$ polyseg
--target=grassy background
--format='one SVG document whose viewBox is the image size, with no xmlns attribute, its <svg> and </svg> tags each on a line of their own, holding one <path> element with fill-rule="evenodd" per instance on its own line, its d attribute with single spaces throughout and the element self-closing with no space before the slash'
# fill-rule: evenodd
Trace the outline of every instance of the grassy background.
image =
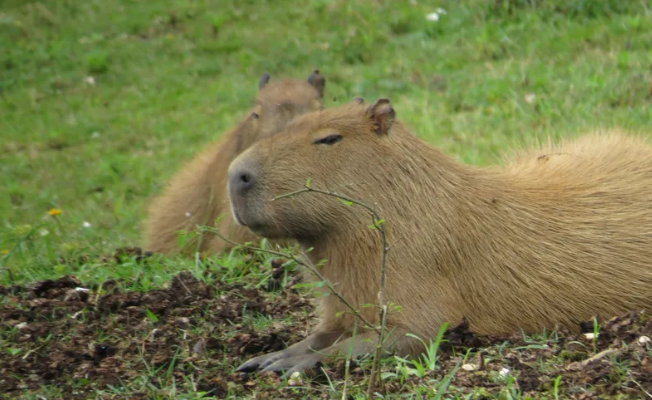
<svg viewBox="0 0 652 400">
<path fill-rule="evenodd" d="M 259 271 L 237 254 L 224 255 L 212 267 L 210 278 L 202 276 L 206 265 L 196 260 L 157 258 L 148 263 L 116 262 L 107 257 L 118 247 L 140 245 L 141 226 L 148 199 L 157 194 L 176 169 L 202 147 L 235 124 L 253 100 L 260 72 L 268 70 L 274 79 L 281 76 L 306 78 L 315 66 L 326 76 L 326 106 L 335 105 L 362 94 L 369 102 L 382 95 L 391 98 L 399 118 L 408 123 L 418 135 L 463 162 L 484 165 L 498 161 L 502 151 L 547 136 L 572 135 L 585 130 L 615 126 L 652 133 L 652 37 L 651 0 L 523 0 L 353 1 L 339 0 L 279 1 L 229 0 L 209 1 L 61 0 L 1 0 L 0 11 L 0 284 L 27 283 L 74 273 L 83 282 L 101 283 L 110 278 L 122 278 L 127 289 L 146 291 L 169 280 L 172 275 L 184 269 L 205 281 L 211 279 L 263 286 L 270 271 Z M 0 336 L 0 345 L 23 346 L 10 341 L 18 334 L 8 327 Z M 126 397 L 140 382 L 125 382 Z M 439 11 L 437 22 L 425 18 Z M 62 210 L 57 216 L 47 215 L 50 209 Z M 52 386 L 41 393 L 58 393 Z M 150 372 L 140 371 L 146 383 Z M 232 364 L 219 367 L 231 372 Z"/>
<path fill-rule="evenodd" d="M 110 275 L 132 276 L 141 270 L 100 268 L 97 256 L 121 246 L 139 245 L 141 224 L 147 202 L 185 160 L 239 120 L 253 99 L 259 74 L 267 69 L 273 76 L 307 77 L 313 67 L 319 67 L 327 80 L 327 107 L 362 94 L 369 102 L 380 95 L 392 99 L 398 115 L 420 136 L 464 162 L 480 164 L 494 163 L 503 150 L 546 135 L 569 134 L 608 125 L 648 131 L 652 123 L 652 24 L 647 1 L 597 0 L 502 0 L 375 1 L 313 0 L 304 2 L 224 0 L 209 2 L 190 1 L 64 0 L 40 1 L 4 0 L 0 4 L 0 210 L 0 282 L 29 281 L 73 273 L 85 280 L 101 280 Z M 159 267 L 144 272 L 153 279 L 165 279 L 168 273 L 192 267 L 192 261 L 161 260 Z M 435 23 L 425 17 L 440 8 L 446 11 Z M 73 260 L 79 253 L 91 257 L 61 264 L 60 255 Z M 46 214 L 52 207 L 63 211 L 56 218 Z"/>
</svg>

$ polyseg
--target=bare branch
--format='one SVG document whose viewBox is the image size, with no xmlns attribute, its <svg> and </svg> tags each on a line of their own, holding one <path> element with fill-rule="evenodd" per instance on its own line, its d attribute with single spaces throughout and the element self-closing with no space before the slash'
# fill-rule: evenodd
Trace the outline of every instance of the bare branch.
<svg viewBox="0 0 652 400">
<path fill-rule="evenodd" d="M 274 251 L 251 246 L 242 245 L 231 240 L 223 236 L 217 229 L 210 227 L 200 227 L 200 230 L 213 233 L 221 239 L 233 245 L 244 249 L 268 254 L 289 259 L 307 269 L 321 281 L 322 281 L 329 291 L 345 304 L 346 307 L 350 309 L 352 313 L 364 323 L 365 327 L 378 331 L 378 327 L 375 326 L 370 322 L 337 291 L 330 281 L 325 278 L 318 270 L 316 266 L 310 261 L 305 252 L 301 252 L 301 254 L 306 261 L 303 261 L 292 254 Z"/>
<path fill-rule="evenodd" d="M 275 197 L 272 201 L 299 195 L 303 193 L 316 193 L 330 196 L 361 207 L 368 211 L 372 217 L 372 226 L 378 231 L 381 243 L 381 252 L 380 281 L 378 297 L 379 309 L 379 314 L 378 318 L 380 325 L 376 330 L 378 334 L 378 340 L 368 387 L 368 396 L 371 398 L 376 385 L 376 379 L 380 380 L 380 374 L 379 361 L 382 355 L 382 351 L 384 338 L 383 334 L 386 326 L 387 307 L 385 303 L 384 295 L 386 268 L 386 255 L 390 248 L 387 244 L 386 233 L 384 227 L 384 222 L 376 210 L 370 206 L 362 202 L 346 196 L 327 190 L 315 189 L 309 186 L 309 180 L 302 189 Z M 347 302 L 347 307 L 351 307 Z M 341 299 L 343 297 L 337 296 Z"/>
<path fill-rule="evenodd" d="M 377 231 L 381 242 L 381 252 L 380 277 L 378 297 L 379 310 L 378 318 L 379 326 L 375 326 L 371 323 L 337 291 L 333 284 L 320 273 L 318 269 L 310 260 L 305 252 L 301 252 L 303 261 L 293 255 L 250 246 L 244 246 L 228 239 L 222 235 L 215 229 L 208 227 L 199 227 L 205 231 L 209 231 L 231 244 L 246 249 L 287 258 L 306 268 L 324 284 L 332 294 L 336 296 L 351 312 L 354 316 L 361 320 L 366 327 L 375 331 L 378 335 L 378 339 L 368 386 L 368 395 L 371 399 L 377 383 L 381 381 L 380 370 L 379 366 L 385 338 L 384 334 L 388 310 L 385 299 L 386 254 L 400 239 L 388 247 L 384 221 L 373 207 L 355 199 L 327 190 L 313 189 L 310 185 L 309 179 L 303 188 L 298 190 L 275 197 L 271 201 L 297 196 L 304 193 L 315 193 L 334 197 L 350 205 L 356 205 L 366 210 L 372 218 L 371 228 Z"/>
</svg>

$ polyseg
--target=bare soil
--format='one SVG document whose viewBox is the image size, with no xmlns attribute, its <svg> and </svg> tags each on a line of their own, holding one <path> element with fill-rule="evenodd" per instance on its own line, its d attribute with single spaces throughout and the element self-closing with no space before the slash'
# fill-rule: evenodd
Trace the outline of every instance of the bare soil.
<svg viewBox="0 0 652 400">
<path fill-rule="evenodd" d="M 280 284 L 281 262 L 274 262 L 270 283 L 264 290 L 215 282 L 209 285 L 187 273 L 179 273 L 167 287 L 146 292 L 122 291 L 116 281 L 107 281 L 100 287 L 88 287 L 72 276 L 25 286 L 0 287 L 0 333 L 2 340 L 0 351 L 0 397 L 15 398 L 27 391 L 38 392 L 42 386 L 58 385 L 65 398 L 76 399 L 95 397 L 96 390 L 126 386 L 132 390 L 129 398 L 149 398 L 146 390 L 133 383 L 140 379 L 156 387 L 175 385 L 186 388 L 191 381 L 195 390 L 220 398 L 236 395 L 247 396 L 256 392 L 256 398 L 329 398 L 329 381 L 340 385 L 344 375 L 344 363 L 338 360 L 307 376 L 311 381 L 291 383 L 303 387 L 302 391 L 294 390 L 272 373 L 264 375 L 235 373 L 234 369 L 247 358 L 267 352 L 279 350 L 304 337 L 313 319 L 314 299 L 291 287 L 297 277 L 285 288 Z M 555 379 L 561 375 L 557 385 L 560 398 L 577 399 L 620 398 L 648 398 L 652 392 L 652 343 L 647 342 L 652 335 L 652 317 L 633 310 L 626 315 L 602 322 L 598 337 L 594 340 L 583 334 L 557 333 L 546 339 L 526 339 L 521 333 L 500 337 L 475 336 L 464 321 L 447 332 L 440 351 L 440 368 L 429 372 L 425 378 L 410 377 L 400 384 L 398 379 L 386 379 L 381 390 L 390 393 L 411 393 L 418 387 L 445 378 L 470 348 L 474 352 L 457 371 L 450 388 L 459 393 L 476 393 L 479 398 L 491 398 L 505 389 L 507 384 L 500 374 L 507 370 L 515 379 L 510 385 L 525 395 L 536 397 L 554 392 Z M 349 387 L 363 386 L 369 374 L 369 362 L 351 367 Z M 262 327 L 254 328 L 250 318 L 253 314 L 263 315 L 273 321 Z M 583 332 L 593 332 L 593 323 L 583 323 Z"/>
</svg>

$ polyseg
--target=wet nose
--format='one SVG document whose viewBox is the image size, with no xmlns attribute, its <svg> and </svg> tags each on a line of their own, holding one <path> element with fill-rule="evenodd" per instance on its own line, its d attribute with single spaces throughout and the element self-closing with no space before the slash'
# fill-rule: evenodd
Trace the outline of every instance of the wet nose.
<svg viewBox="0 0 652 400">
<path fill-rule="evenodd" d="M 256 180 L 254 172 L 250 169 L 245 166 L 234 168 L 229 170 L 229 184 L 233 192 L 239 195 L 242 195 L 250 190 L 255 186 Z"/>
</svg>

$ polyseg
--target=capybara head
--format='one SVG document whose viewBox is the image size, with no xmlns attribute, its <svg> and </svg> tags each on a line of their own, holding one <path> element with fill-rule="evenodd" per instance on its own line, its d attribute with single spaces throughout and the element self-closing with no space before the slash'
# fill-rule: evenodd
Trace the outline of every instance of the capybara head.
<svg viewBox="0 0 652 400">
<path fill-rule="evenodd" d="M 392 185 L 394 164 L 399 165 L 409 151 L 396 150 L 406 141 L 397 139 L 406 136 L 407 130 L 399 129 L 400 123 L 394 123 L 395 113 L 388 99 L 380 99 L 370 105 L 365 105 L 360 97 L 350 103 L 339 107 L 306 114 L 293 120 L 284 132 L 271 139 L 260 141 L 233 161 L 229 169 L 229 192 L 233 214 L 237 222 L 248 227 L 253 231 L 270 238 L 295 238 L 300 240 L 322 235 L 333 229 L 346 229 L 346 225 L 351 222 L 360 223 L 360 213 L 349 212 L 336 198 L 314 193 L 303 193 L 296 196 L 275 198 L 304 187 L 309 178 L 311 187 L 353 196 L 368 197 L 376 185 Z"/>
<path fill-rule="evenodd" d="M 305 82 L 292 79 L 285 79 L 276 81 L 270 80 L 270 74 L 266 72 L 261 75 L 258 85 L 259 91 L 255 100 L 255 104 L 248 117 L 242 123 L 246 125 L 242 127 L 238 143 L 238 152 L 244 150 L 260 139 L 266 138 L 282 131 L 290 120 L 297 116 L 305 113 L 322 109 L 322 102 L 325 85 L 325 78 L 319 74 L 319 70 L 314 70 Z"/>
</svg>

